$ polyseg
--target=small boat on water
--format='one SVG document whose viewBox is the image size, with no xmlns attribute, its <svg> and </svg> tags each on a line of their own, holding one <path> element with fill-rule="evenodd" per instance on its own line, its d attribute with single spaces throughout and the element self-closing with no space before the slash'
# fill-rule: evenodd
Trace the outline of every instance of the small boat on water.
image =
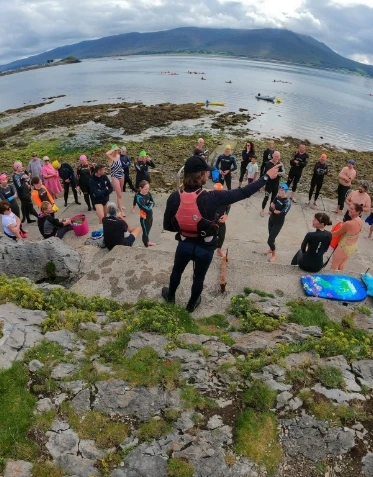
<svg viewBox="0 0 373 477">
<path fill-rule="evenodd" d="M 274 102 L 276 98 L 275 97 L 267 96 L 262 96 L 259 94 L 255 96 L 257 98 L 255 99 L 262 100 L 272 102 Z"/>
</svg>

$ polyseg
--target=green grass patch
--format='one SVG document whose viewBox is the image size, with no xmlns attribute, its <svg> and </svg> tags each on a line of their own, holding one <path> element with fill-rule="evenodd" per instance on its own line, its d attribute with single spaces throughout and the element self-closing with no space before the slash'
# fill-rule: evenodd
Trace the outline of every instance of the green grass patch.
<svg viewBox="0 0 373 477">
<path fill-rule="evenodd" d="M 372 312 L 372 310 L 368 307 L 364 305 L 359 305 L 354 309 L 358 312 L 365 315 L 370 316 Z"/>
<path fill-rule="evenodd" d="M 53 311 L 49 311 L 47 317 L 43 320 L 42 325 L 42 329 L 44 333 L 48 331 L 55 331 L 65 329 L 67 329 L 75 332 L 79 330 L 79 323 L 96 322 L 96 316 L 95 312 L 91 311 L 74 309 L 66 309 L 68 310 Z"/>
<path fill-rule="evenodd" d="M 172 458 L 168 460 L 167 467 L 167 477 L 193 477 L 194 473 L 194 469 L 192 465 L 185 461 L 181 459 L 177 458 Z"/>
<path fill-rule="evenodd" d="M 120 365 L 116 367 L 117 376 L 135 386 L 150 386 L 161 385 L 170 390 L 174 389 L 177 385 L 179 381 L 180 363 L 178 360 L 165 360 L 161 359 L 155 350 L 149 347 L 143 347 L 135 354 L 129 358 L 124 357 Z"/>
<path fill-rule="evenodd" d="M 278 436 L 278 423 L 275 414 L 270 412 L 260 413 L 251 409 L 246 409 L 239 417 L 236 424 L 235 437 L 235 449 L 236 453 L 245 456 L 259 465 L 264 465 L 269 475 L 274 476 L 282 457 L 282 450 Z"/>
<path fill-rule="evenodd" d="M 27 436 L 32 426 L 34 418 L 33 413 L 37 399 L 29 392 L 27 385 L 29 379 L 27 370 L 21 362 L 15 362 L 10 369 L 0 371 L 0 456 L 4 458 L 9 458 L 27 460 L 31 460 L 35 457 L 36 445 L 29 440 Z"/>
<path fill-rule="evenodd" d="M 257 380 L 252 383 L 251 387 L 244 391 L 243 396 L 243 400 L 245 404 L 249 407 L 261 412 L 268 411 L 274 407 L 276 402 L 277 392 L 273 390 L 267 385 L 261 381 Z"/>
<path fill-rule="evenodd" d="M 164 435 L 168 434 L 173 428 L 172 423 L 162 419 L 151 419 L 151 420 L 139 426 L 137 433 L 138 436 L 141 441 L 150 441 L 154 439 L 157 439 Z"/>
<path fill-rule="evenodd" d="M 59 468 L 55 466 L 50 462 L 46 461 L 42 462 L 36 462 L 33 464 L 32 473 L 31 472 L 32 477 L 64 477 L 66 473 Z"/>
<path fill-rule="evenodd" d="M 201 411 L 208 409 L 213 409 L 218 407 L 216 402 L 212 399 L 204 396 L 199 393 L 195 387 L 189 386 L 183 386 L 181 389 L 180 396 L 183 402 L 185 409 L 195 409 Z"/>
<path fill-rule="evenodd" d="M 49 430 L 51 425 L 56 418 L 57 414 L 56 410 L 53 409 L 49 411 L 44 413 L 35 415 L 35 416 L 32 427 L 35 429 L 39 430 L 44 433 L 48 431 Z"/>
<path fill-rule="evenodd" d="M 306 327 L 311 326 L 319 326 L 323 330 L 327 327 L 333 324 L 325 312 L 322 303 L 318 302 L 303 300 L 297 301 L 291 301 L 287 304 L 290 307 L 291 313 L 288 317 L 287 321 L 289 322 L 298 324 Z"/>
<path fill-rule="evenodd" d="M 65 361 L 66 359 L 64 350 L 61 345 L 49 341 L 44 339 L 40 343 L 26 351 L 23 359 L 26 364 L 28 364 L 33 360 L 37 360 L 46 365 L 51 365 Z"/>
<path fill-rule="evenodd" d="M 248 295 L 252 293 L 256 294 L 264 298 L 267 297 L 271 298 L 275 298 L 275 297 L 272 293 L 268 293 L 264 291 L 257 289 L 252 289 L 249 287 L 245 287 L 244 290 L 243 289 L 245 295 Z"/>
<path fill-rule="evenodd" d="M 279 327 L 285 320 L 285 318 L 274 318 L 261 312 L 261 310 L 257 308 L 256 304 L 243 295 L 237 295 L 232 297 L 229 312 L 242 320 L 242 330 L 245 332 L 249 332 L 257 330 L 272 331 L 279 328 Z"/>
<path fill-rule="evenodd" d="M 315 373 L 315 377 L 326 387 L 332 389 L 337 388 L 344 389 L 345 385 L 344 379 L 341 372 L 338 368 L 331 366 L 321 366 L 316 369 Z"/>
<path fill-rule="evenodd" d="M 104 449 L 118 446 L 128 436 L 128 427 L 125 423 L 112 420 L 110 417 L 95 411 L 90 411 L 85 413 L 80 417 L 68 403 L 62 406 L 62 411 L 65 417 L 74 431 L 78 433 L 80 439 L 92 439 L 96 441 L 97 447 Z"/>
</svg>

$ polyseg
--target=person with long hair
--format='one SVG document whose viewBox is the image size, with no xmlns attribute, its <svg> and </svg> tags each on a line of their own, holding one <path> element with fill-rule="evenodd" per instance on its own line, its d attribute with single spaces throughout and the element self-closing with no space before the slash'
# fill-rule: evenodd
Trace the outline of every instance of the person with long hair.
<svg viewBox="0 0 373 477">
<path fill-rule="evenodd" d="M 251 158 L 256 157 L 255 154 L 255 147 L 253 142 L 249 141 L 247 141 L 245 147 L 241 153 L 242 157 L 240 168 L 239 187 L 241 187 L 245 175 L 247 171 L 247 168 L 250 162 L 251 162 Z"/>
<path fill-rule="evenodd" d="M 107 153 L 106 151 L 106 156 L 110 167 L 112 184 L 116 194 L 117 198 L 117 202 L 118 208 L 122 215 L 125 216 L 125 208 L 122 203 L 122 197 L 124 182 L 124 172 L 120 156 L 120 149 L 115 143 Z"/>
<path fill-rule="evenodd" d="M 332 238 L 332 233 L 326 230 L 325 227 L 332 225 L 330 218 L 326 213 L 315 213 L 312 223 L 312 225 L 317 231 L 307 233 L 301 245 L 301 248 L 293 258 L 291 264 L 293 265 L 297 265 L 303 270 L 314 273 L 320 272 L 324 265 L 324 255 L 329 248 Z"/>
<path fill-rule="evenodd" d="M 333 237 L 337 236 L 341 237 L 333 255 L 331 269 L 334 270 L 344 270 L 344 269 L 349 258 L 356 252 L 358 239 L 363 227 L 363 223 L 360 216 L 363 211 L 363 207 L 357 203 L 352 203 L 348 210 L 351 220 L 344 222 L 341 228 L 331 234 Z"/>
</svg>

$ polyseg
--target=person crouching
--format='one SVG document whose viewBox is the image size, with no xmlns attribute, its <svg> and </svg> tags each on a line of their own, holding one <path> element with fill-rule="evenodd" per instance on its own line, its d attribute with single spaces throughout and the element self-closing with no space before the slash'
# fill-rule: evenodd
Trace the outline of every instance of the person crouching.
<svg viewBox="0 0 373 477">
<path fill-rule="evenodd" d="M 53 207 L 51 203 L 45 200 L 41 205 L 41 212 L 38 217 L 38 224 L 39 230 L 42 236 L 46 239 L 52 237 L 57 237 L 62 239 L 66 233 L 72 229 L 71 220 L 68 218 L 61 220 L 54 218 Z"/>
<path fill-rule="evenodd" d="M 127 246 L 131 247 L 135 241 L 135 240 L 142 231 L 141 227 L 130 228 L 127 223 L 118 213 L 118 208 L 116 204 L 110 201 L 107 206 L 108 215 L 102 219 L 104 242 L 106 247 L 110 250 L 118 245 Z"/>
</svg>

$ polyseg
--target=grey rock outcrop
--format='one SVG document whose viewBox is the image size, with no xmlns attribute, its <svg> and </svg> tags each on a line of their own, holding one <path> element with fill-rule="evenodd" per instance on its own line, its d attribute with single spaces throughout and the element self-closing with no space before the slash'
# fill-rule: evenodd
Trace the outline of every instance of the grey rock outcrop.
<svg viewBox="0 0 373 477">
<path fill-rule="evenodd" d="M 367 477 L 373 477 L 373 453 L 369 453 L 363 458 L 362 462 L 363 466 L 362 471 L 364 476 Z"/>
<path fill-rule="evenodd" d="M 354 431 L 347 428 L 329 428 L 327 421 L 320 421 L 308 415 L 304 415 L 299 418 L 282 420 L 280 421 L 285 430 L 282 442 L 287 454 L 292 457 L 301 455 L 315 462 L 323 460 L 329 455 L 337 456 L 348 453 L 355 445 Z"/>
<path fill-rule="evenodd" d="M 65 454 L 60 456 L 55 460 L 55 464 L 63 469 L 69 475 L 73 475 L 77 477 L 86 477 L 97 476 L 101 475 L 97 468 L 94 468 L 95 460 L 81 458 L 80 456 L 68 454 Z"/>
<path fill-rule="evenodd" d="M 31 474 L 32 464 L 26 461 L 18 460 L 20 461 L 8 460 L 6 466 L 4 474 L 4 477 L 31 477 Z"/>
<path fill-rule="evenodd" d="M 0 316 L 3 323 L 3 335 L 0 340 L 0 369 L 10 367 L 13 361 L 22 359 L 24 352 L 31 347 L 43 340 L 41 332 L 40 325 L 46 315 L 45 311 L 23 309 L 11 303 L 0 304 Z"/>
<path fill-rule="evenodd" d="M 360 384 L 366 386 L 371 389 L 373 389 L 373 360 L 359 360 L 361 361 L 356 361 L 352 363 L 352 370 L 356 373 L 358 377 L 357 379 Z"/>
<path fill-rule="evenodd" d="M 0 273 L 4 273 L 18 277 L 26 277 L 36 281 L 46 280 L 51 276 L 47 269 L 47 265 L 52 264 L 53 272 L 55 276 L 67 279 L 74 277 L 79 272 L 81 259 L 79 253 L 73 249 L 67 246 L 64 242 L 57 238 L 50 238 L 46 240 L 38 241 L 21 241 L 15 242 L 2 237 L 0 239 Z"/>
</svg>

